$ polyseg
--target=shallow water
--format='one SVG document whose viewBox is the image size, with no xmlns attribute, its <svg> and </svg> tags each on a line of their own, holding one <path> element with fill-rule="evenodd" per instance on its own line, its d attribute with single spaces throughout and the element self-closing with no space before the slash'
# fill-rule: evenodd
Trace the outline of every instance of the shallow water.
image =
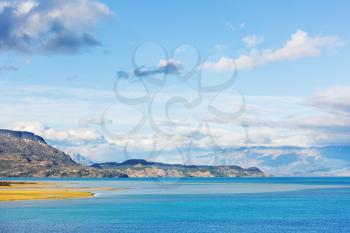
<svg viewBox="0 0 350 233">
<path fill-rule="evenodd" d="M 69 186 L 96 187 L 112 187 L 127 188 L 126 190 L 112 191 L 98 191 L 96 198 L 73 200 L 30 201 L 24 202 L 0 203 L 0 232 L 124 232 L 263 232 L 349 232 L 350 226 L 350 178 L 277 178 L 249 179 L 245 178 L 235 179 L 206 179 L 201 179 L 77 179 L 61 179 L 55 180 Z"/>
</svg>

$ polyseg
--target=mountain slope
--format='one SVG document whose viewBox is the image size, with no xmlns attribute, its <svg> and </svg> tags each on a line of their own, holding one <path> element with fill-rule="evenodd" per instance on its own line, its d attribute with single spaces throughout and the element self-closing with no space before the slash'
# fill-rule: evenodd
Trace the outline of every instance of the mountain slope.
<svg viewBox="0 0 350 233">
<path fill-rule="evenodd" d="M 40 137 L 31 133 L 26 132 L 3 130 L 0 129 L 0 177 L 125 177 L 125 175 L 115 171 L 97 169 L 90 167 L 85 167 L 78 164 L 71 159 L 69 155 L 50 146 Z"/>
</svg>

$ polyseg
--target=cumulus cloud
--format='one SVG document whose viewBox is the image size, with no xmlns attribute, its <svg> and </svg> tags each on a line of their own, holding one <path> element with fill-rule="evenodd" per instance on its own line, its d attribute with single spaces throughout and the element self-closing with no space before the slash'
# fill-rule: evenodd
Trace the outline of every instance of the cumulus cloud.
<svg viewBox="0 0 350 233">
<path fill-rule="evenodd" d="M 243 38 L 242 39 L 243 43 L 249 48 L 250 48 L 254 47 L 262 42 L 263 42 L 264 39 L 265 38 L 261 37 L 254 35 L 249 35 Z"/>
<path fill-rule="evenodd" d="M 102 18 L 112 16 L 113 12 L 105 5 L 96 0 L 49 0 L 45 1 L 31 0 L 15 0 L 1 2 L 0 7 L 0 50 L 27 52 L 49 52 L 72 53 L 77 52 L 84 48 L 95 46 L 100 44 L 96 38 L 90 32 L 98 23 Z"/>
<path fill-rule="evenodd" d="M 72 129 L 57 130 L 46 125 L 40 122 L 15 122 L 9 125 L 9 129 L 13 130 L 26 131 L 32 132 L 43 137 L 46 140 L 50 141 L 54 143 L 68 143 L 66 144 L 72 143 L 79 144 L 91 141 L 95 142 L 102 139 L 101 134 L 91 129 L 86 128 Z"/>
<path fill-rule="evenodd" d="M 240 55 L 239 57 L 234 59 L 227 57 L 222 57 L 216 61 L 209 61 L 204 63 L 203 66 L 204 69 L 208 69 L 220 71 L 227 70 L 237 69 L 241 70 L 245 69 L 249 69 L 264 65 L 275 62 L 289 60 L 294 60 L 299 58 L 308 57 L 315 57 L 320 55 L 322 49 L 327 48 L 333 48 L 343 46 L 345 45 L 342 40 L 335 36 L 317 36 L 313 37 L 308 35 L 308 33 L 299 29 L 294 33 L 292 34 L 290 39 L 285 43 L 283 47 L 276 49 L 264 49 L 260 50 L 256 49 L 252 49 L 249 53 Z"/>
<path fill-rule="evenodd" d="M 78 154 L 82 155 L 87 159 L 93 162 L 108 162 L 115 161 L 120 162 L 125 160 L 130 159 L 124 155 L 123 151 L 115 145 L 106 143 L 98 143 L 100 144 L 92 143 L 88 143 L 90 144 L 81 145 L 59 146 L 58 147 L 58 148 L 71 155 Z"/>
</svg>

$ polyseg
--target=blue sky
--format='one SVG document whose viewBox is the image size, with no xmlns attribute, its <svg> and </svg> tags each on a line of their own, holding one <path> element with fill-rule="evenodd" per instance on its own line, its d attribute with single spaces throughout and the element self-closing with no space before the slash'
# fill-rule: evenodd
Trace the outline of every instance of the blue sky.
<svg viewBox="0 0 350 233">
<path fill-rule="evenodd" d="M 3 113 L 0 117 L 0 127 L 21 130 L 30 130 L 42 135 L 51 143 L 69 153 L 80 153 L 95 161 L 120 160 L 125 159 L 125 150 L 131 150 L 134 157 L 147 157 L 144 152 L 157 151 L 156 159 L 165 162 L 185 162 L 179 150 L 191 146 L 195 153 L 209 153 L 213 148 L 250 147 L 263 146 L 268 147 L 295 146 L 304 148 L 332 146 L 345 146 L 349 144 L 350 87 L 349 70 L 350 51 L 349 44 L 350 32 L 348 28 L 350 2 L 346 1 L 295 1 L 286 3 L 281 1 L 186 1 L 111 1 L 103 0 L 43 1 L 35 0 L 11 1 L 1 0 L 0 5 L 0 86 L 2 96 L 0 102 Z M 270 166 L 261 151 L 259 158 L 232 161 L 240 165 Z M 304 155 L 325 158 L 318 152 L 295 151 L 299 159 L 284 166 L 297 167 L 306 161 Z M 117 94 L 131 98 L 143 96 L 145 92 L 144 85 L 148 89 L 150 98 L 137 104 L 125 103 Z M 334 166 L 328 169 L 329 173 L 347 174 L 348 162 L 333 161 Z M 229 82 L 213 91 L 206 91 L 198 86 L 198 79 L 207 87 Z M 282 155 L 274 151 L 273 167 Z M 209 162 L 193 158 L 193 163 Z M 211 105 L 217 110 L 209 111 L 207 105 Z M 188 73 L 186 82 L 180 79 Z M 163 77 L 167 81 L 159 83 Z"/>
</svg>

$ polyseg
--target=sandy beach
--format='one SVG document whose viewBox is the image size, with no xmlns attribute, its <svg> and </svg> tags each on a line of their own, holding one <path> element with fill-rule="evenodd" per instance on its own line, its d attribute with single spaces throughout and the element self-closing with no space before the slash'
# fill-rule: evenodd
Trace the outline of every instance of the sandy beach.
<svg viewBox="0 0 350 233">
<path fill-rule="evenodd" d="M 93 191 L 98 189 L 89 188 L 65 187 L 61 185 L 63 184 L 52 182 L 22 182 L 0 181 L 0 201 L 15 201 L 34 200 L 57 199 L 87 198 L 95 196 Z M 108 191 L 108 188 L 104 189 Z"/>
</svg>

